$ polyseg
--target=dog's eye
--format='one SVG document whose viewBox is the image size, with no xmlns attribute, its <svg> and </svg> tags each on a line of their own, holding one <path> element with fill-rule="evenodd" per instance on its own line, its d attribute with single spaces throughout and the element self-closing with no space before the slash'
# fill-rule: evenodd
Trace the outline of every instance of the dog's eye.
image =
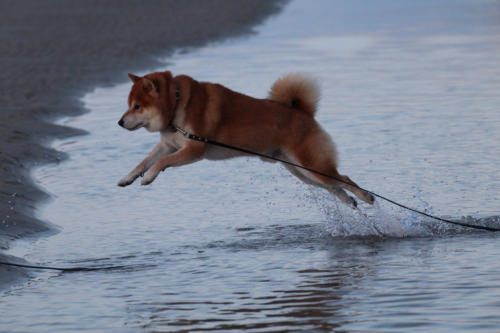
<svg viewBox="0 0 500 333">
<path fill-rule="evenodd" d="M 140 106 L 136 104 L 137 105 L 134 105 L 133 109 L 136 110 L 137 110 L 141 107 Z"/>
</svg>

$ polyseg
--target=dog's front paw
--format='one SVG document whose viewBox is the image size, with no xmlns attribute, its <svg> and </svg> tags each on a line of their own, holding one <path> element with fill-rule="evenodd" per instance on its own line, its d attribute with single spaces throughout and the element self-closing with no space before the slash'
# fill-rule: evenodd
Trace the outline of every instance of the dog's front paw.
<svg viewBox="0 0 500 333">
<path fill-rule="evenodd" d="M 148 185 L 154 181 L 157 176 L 159 172 L 152 169 L 150 169 L 143 177 L 141 181 L 141 185 Z"/>
<path fill-rule="evenodd" d="M 137 177 L 130 177 L 129 175 L 124 177 L 118 182 L 118 184 L 116 185 L 123 187 L 127 186 L 133 183 L 136 178 Z"/>
</svg>

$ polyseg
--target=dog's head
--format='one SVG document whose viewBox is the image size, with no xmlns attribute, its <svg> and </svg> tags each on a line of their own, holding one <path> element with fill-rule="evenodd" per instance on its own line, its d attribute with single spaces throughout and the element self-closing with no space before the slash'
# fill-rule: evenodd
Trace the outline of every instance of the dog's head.
<svg viewBox="0 0 500 333">
<path fill-rule="evenodd" d="M 176 102 L 175 97 L 175 89 L 171 73 L 167 71 L 148 74 L 143 77 L 139 77 L 132 74 L 127 74 L 133 83 L 128 99 L 128 109 L 118 122 L 119 125 L 131 131 L 143 127 L 152 132 L 159 131 L 166 129 L 172 121 L 174 116 L 174 110 Z"/>
</svg>

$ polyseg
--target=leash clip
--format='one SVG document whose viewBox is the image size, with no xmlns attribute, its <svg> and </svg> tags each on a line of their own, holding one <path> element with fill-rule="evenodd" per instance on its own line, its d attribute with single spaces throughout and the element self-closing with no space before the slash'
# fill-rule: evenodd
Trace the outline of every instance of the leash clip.
<svg viewBox="0 0 500 333">
<path fill-rule="evenodd" d="M 189 133 L 186 131 L 174 125 L 172 126 L 185 137 L 189 137 Z"/>
<path fill-rule="evenodd" d="M 209 139 L 192 134 L 174 125 L 172 125 L 173 127 L 185 137 L 189 139 L 202 142 L 209 143 Z"/>
</svg>

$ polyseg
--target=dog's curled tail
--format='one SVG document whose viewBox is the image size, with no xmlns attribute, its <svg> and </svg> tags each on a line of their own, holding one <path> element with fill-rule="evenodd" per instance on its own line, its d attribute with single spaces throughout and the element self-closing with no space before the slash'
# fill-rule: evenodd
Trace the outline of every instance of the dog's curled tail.
<svg viewBox="0 0 500 333">
<path fill-rule="evenodd" d="M 317 104 L 319 100 L 319 88 L 316 80 L 304 74 L 296 73 L 291 73 L 277 80 L 272 86 L 268 98 L 274 101 L 282 103 L 288 106 L 302 110 L 313 116 L 316 112 Z"/>
</svg>

